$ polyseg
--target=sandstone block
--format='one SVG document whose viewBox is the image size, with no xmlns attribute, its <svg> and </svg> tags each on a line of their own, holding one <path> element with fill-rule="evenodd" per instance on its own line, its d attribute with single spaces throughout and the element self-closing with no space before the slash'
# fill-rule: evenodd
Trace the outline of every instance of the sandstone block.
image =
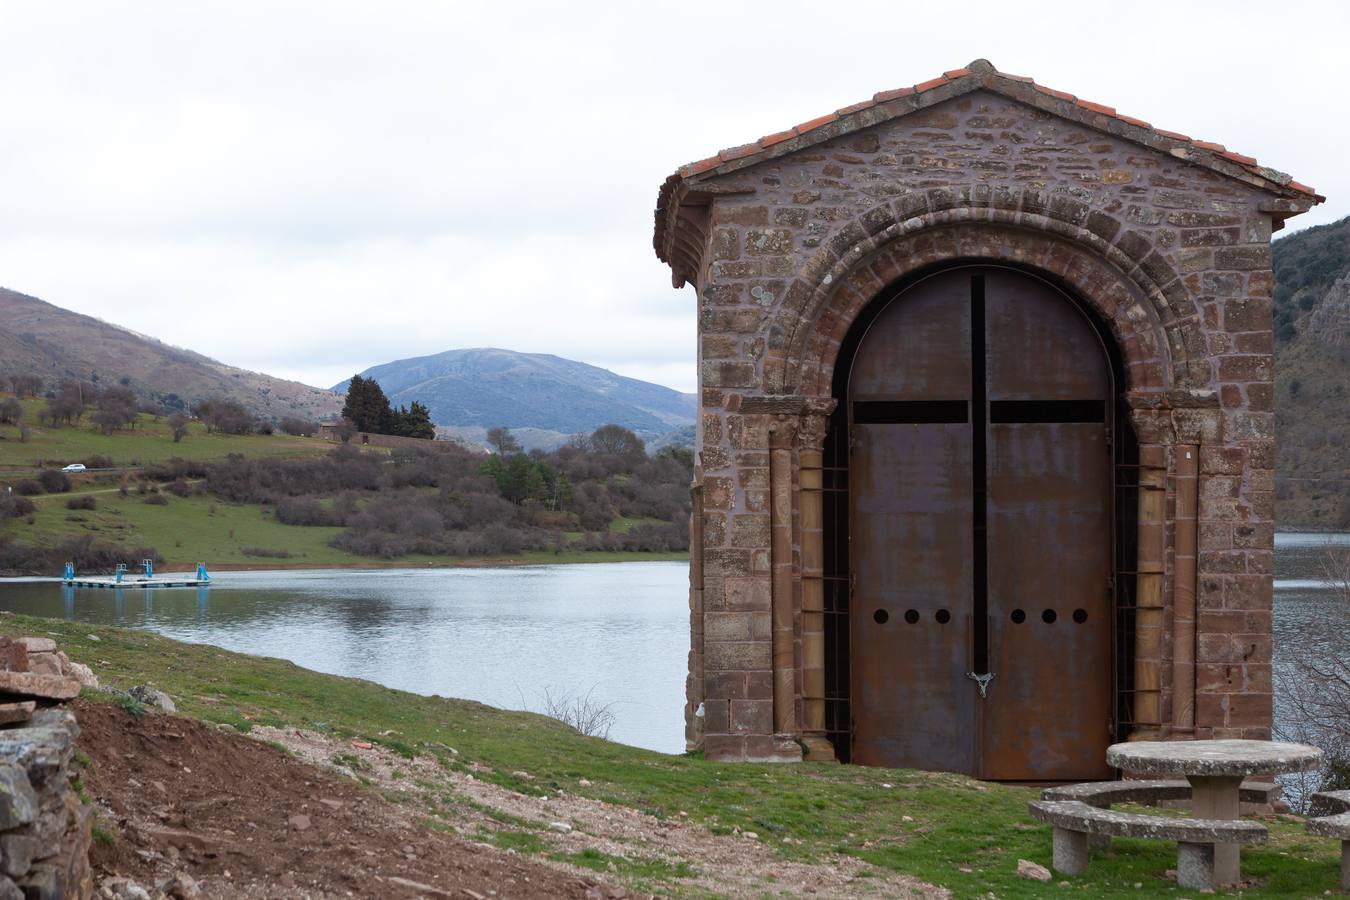
<svg viewBox="0 0 1350 900">
<path fill-rule="evenodd" d="M 78 696 L 82 685 L 77 680 L 58 675 L 8 671 L 0 673 L 0 694 L 6 694 L 55 700 L 70 700 Z"/>
</svg>

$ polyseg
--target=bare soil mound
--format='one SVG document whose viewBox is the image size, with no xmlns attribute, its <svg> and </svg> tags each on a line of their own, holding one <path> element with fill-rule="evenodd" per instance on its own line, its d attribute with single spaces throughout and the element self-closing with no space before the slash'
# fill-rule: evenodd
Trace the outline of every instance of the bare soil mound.
<svg viewBox="0 0 1350 900">
<path fill-rule="evenodd" d="M 136 719 L 119 707 L 82 702 L 72 705 L 82 730 L 79 747 L 92 760 L 82 778 L 86 790 L 99 807 L 102 827 L 114 833 L 115 841 L 96 840 L 93 860 L 97 881 L 112 875 L 130 876 L 149 888 L 182 871 L 196 880 L 204 896 L 556 897 L 573 898 L 625 896 L 625 891 L 479 843 L 474 843 L 418 825 L 414 811 L 385 801 L 369 789 L 296 759 L 273 746 L 180 717 L 149 715 Z"/>
</svg>

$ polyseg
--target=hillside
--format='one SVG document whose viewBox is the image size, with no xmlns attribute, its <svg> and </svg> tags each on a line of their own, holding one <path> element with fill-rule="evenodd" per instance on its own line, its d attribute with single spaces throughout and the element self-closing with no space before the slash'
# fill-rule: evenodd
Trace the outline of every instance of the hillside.
<svg viewBox="0 0 1350 900">
<path fill-rule="evenodd" d="M 1048 885 L 1018 875 L 1019 859 L 1050 864 L 1051 830 L 1028 820 L 1027 805 L 1040 788 L 980 782 L 952 774 L 824 764 L 729 764 L 704 761 L 699 754 L 665 755 L 587 736 L 545 716 L 390 689 L 368 681 L 321 674 L 278 660 L 101 624 L 13 615 L 0 619 L 0 634 L 51 636 L 72 659 L 91 666 L 106 689 L 87 692 L 75 707 L 87 762 L 81 785 L 100 806 L 94 866 L 152 881 L 165 856 L 211 889 L 202 896 L 277 896 L 276 872 L 292 866 L 294 880 L 332 897 L 347 892 L 380 897 L 474 896 L 558 896 L 558 875 L 602 879 L 614 886 L 584 896 L 999 898 L 1176 896 L 1176 846 L 1160 840 L 1114 839 L 1109 852 L 1096 852 L 1086 873 Z M 1263 816 L 1270 840 L 1241 854 L 1248 896 L 1318 897 L 1338 883 L 1338 846 L 1331 840 L 1310 838 L 1297 817 Z M 152 684 L 176 701 L 179 716 L 131 715 L 122 692 L 137 684 Z M 393 875 L 446 888 L 390 890 Z M 313 822 L 304 829 L 285 825 L 299 811 Z M 194 841 L 183 854 L 170 851 L 186 832 Z M 509 878 L 529 875 L 531 888 L 514 889 Z M 257 837 L 240 852 L 240 834 Z M 484 885 L 485 867 L 498 870 Z"/>
<path fill-rule="evenodd" d="M 1350 223 L 1349 219 L 1303 231 L 1274 242 L 1276 350 L 1277 470 L 1277 522 L 1280 528 L 1350 529 Z"/>
<path fill-rule="evenodd" d="M 376 379 L 396 407 L 416 400 L 428 406 L 433 420 L 443 431 L 480 443 L 487 427 L 509 426 L 526 447 L 557 447 L 571 435 L 590 432 L 602 425 L 612 423 L 630 429 L 649 442 L 693 424 L 697 397 L 662 386 L 618 375 L 591 365 L 546 354 L 523 353 L 493 348 L 451 350 L 435 355 L 395 361 L 367 369 L 359 375 Z M 347 381 L 333 387 L 334 391 L 345 392 Z"/>
<path fill-rule="evenodd" d="M 258 416 L 275 419 L 288 415 L 313 419 L 335 416 L 342 406 L 340 398 L 328 391 L 225 365 L 195 352 L 176 348 L 118 326 L 61 308 L 30 296 L 0 287 L 0 374 L 39 374 L 51 384 L 66 378 L 86 379 L 109 385 L 125 378 L 138 396 L 176 406 L 175 399 L 186 405 L 207 397 L 225 397 L 239 402 Z"/>
</svg>

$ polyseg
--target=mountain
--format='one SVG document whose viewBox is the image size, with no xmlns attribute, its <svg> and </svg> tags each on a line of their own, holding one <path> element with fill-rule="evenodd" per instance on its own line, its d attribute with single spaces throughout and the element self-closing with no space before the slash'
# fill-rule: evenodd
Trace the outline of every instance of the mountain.
<svg viewBox="0 0 1350 900">
<path fill-rule="evenodd" d="M 37 374 L 52 384 L 66 378 L 95 380 L 104 385 L 124 380 L 141 398 L 188 404 L 209 397 L 225 397 L 241 403 L 257 415 L 274 419 L 293 416 L 315 419 L 335 416 L 341 410 L 342 399 L 331 392 L 223 364 L 195 352 L 176 348 L 119 326 L 61 308 L 27 295 L 0 288 L 0 374 Z"/>
<path fill-rule="evenodd" d="M 358 374 L 377 380 L 395 407 L 415 400 L 428 406 L 433 420 L 446 433 L 481 443 L 488 427 L 508 426 L 527 448 L 558 446 L 573 434 L 590 432 L 607 423 L 619 424 L 651 442 L 693 424 L 697 406 L 696 396 L 651 383 L 614 374 L 605 369 L 551 355 L 487 348 L 454 350 L 375 366 Z M 336 392 L 345 392 L 348 381 L 334 386 Z"/>
<path fill-rule="evenodd" d="M 1276 493 L 1276 523 L 1283 529 L 1300 528 L 1350 530 L 1350 217 L 1333 224 L 1311 228 L 1273 242 L 1275 282 L 1277 468 Z"/>
</svg>

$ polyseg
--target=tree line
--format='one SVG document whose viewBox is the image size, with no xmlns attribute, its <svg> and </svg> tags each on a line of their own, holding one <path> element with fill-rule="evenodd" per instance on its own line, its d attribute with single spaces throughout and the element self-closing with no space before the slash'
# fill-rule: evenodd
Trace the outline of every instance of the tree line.
<svg viewBox="0 0 1350 900">
<path fill-rule="evenodd" d="M 434 439 L 435 427 L 431 419 L 428 407 L 416 401 L 412 402 L 410 407 L 393 408 L 383 390 L 375 379 L 354 375 L 350 381 L 341 417 L 353 425 L 358 432 L 417 438 Z"/>
</svg>

